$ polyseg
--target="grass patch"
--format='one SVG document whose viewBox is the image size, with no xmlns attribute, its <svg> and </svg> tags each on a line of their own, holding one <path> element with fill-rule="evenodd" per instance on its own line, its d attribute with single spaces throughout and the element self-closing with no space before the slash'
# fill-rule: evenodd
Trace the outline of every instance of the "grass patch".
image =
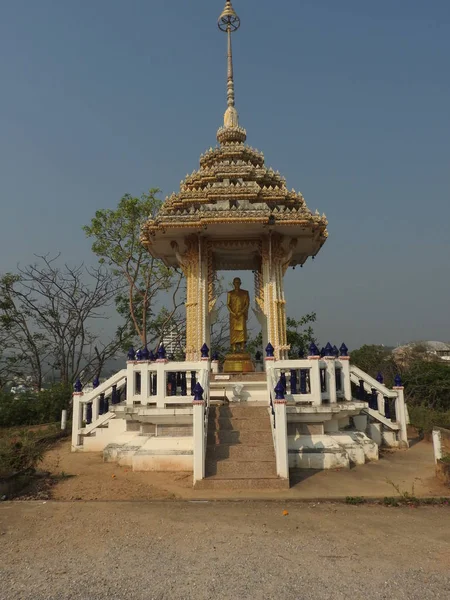
<svg viewBox="0 0 450 600">
<path fill-rule="evenodd" d="M 9 477 L 18 473 L 32 472 L 42 459 L 44 452 L 57 441 L 66 436 L 66 432 L 61 431 L 58 424 L 53 424 L 34 428 L 9 428 L 0 430 L 0 478 Z"/>
<path fill-rule="evenodd" d="M 357 497 L 347 496 L 345 500 L 345 503 L 351 505 L 359 505 L 367 503 L 365 499 L 361 497 Z"/>
</svg>

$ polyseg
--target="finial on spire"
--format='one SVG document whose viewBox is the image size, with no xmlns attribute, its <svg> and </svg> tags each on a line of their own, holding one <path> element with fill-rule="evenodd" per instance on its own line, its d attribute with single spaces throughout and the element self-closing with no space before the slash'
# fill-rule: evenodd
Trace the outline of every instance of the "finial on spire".
<svg viewBox="0 0 450 600">
<path fill-rule="evenodd" d="M 234 78 L 233 71 L 232 45 L 231 38 L 231 33 L 236 31 L 240 26 L 240 20 L 233 8 L 231 0 L 227 0 L 225 7 L 218 21 L 218 26 L 220 30 L 227 33 L 228 39 L 228 61 L 227 84 L 227 101 L 228 107 L 224 116 L 224 128 L 238 127 L 238 114 L 235 108 Z"/>
</svg>

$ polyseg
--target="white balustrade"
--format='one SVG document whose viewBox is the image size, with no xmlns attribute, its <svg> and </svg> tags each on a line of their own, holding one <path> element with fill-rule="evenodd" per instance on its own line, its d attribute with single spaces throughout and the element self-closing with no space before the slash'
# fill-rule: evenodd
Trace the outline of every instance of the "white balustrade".
<svg viewBox="0 0 450 600">
<path fill-rule="evenodd" d="M 340 358 L 328 357 L 323 358 L 317 357 L 311 357 L 307 359 L 298 359 L 266 362 L 266 369 L 273 371 L 277 383 L 283 375 L 286 379 L 286 399 L 290 402 L 303 403 L 315 406 L 320 406 L 325 403 L 332 404 L 342 400 L 352 401 L 349 362 L 345 357 Z"/>
<path fill-rule="evenodd" d="M 102 425 L 115 416 L 113 412 L 107 409 L 106 405 L 108 397 L 110 406 L 114 397 L 115 403 L 120 402 L 119 395 L 126 391 L 126 405 L 163 409 L 192 403 L 193 389 L 196 382 L 200 383 L 204 390 L 205 406 L 209 408 L 209 381 L 210 361 L 206 360 L 196 362 L 146 361 L 127 361 L 127 368 L 120 371 L 88 393 L 80 392 L 73 393 L 72 447 L 76 448 L 82 444 L 82 436 L 92 431 L 98 426 Z M 208 412 L 206 408 L 203 412 L 203 419 L 207 418 Z M 206 432 L 203 424 L 201 432 Z M 206 438 L 203 434 L 204 444 L 206 444 Z"/>
<path fill-rule="evenodd" d="M 127 405 L 155 406 L 160 409 L 172 405 L 186 404 L 191 402 L 192 390 L 196 381 L 200 381 L 203 373 L 210 370 L 210 361 L 188 362 L 179 362 L 163 361 L 159 362 L 141 361 L 127 361 Z"/>
</svg>

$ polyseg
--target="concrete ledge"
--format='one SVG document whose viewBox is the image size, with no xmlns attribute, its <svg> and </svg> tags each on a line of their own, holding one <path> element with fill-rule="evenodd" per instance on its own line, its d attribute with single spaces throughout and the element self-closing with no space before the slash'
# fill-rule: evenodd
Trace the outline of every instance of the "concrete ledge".
<svg viewBox="0 0 450 600">
<path fill-rule="evenodd" d="M 318 470 L 342 468 L 346 469 L 350 468 L 350 459 L 348 454 L 344 448 L 340 445 L 329 435 L 302 435 L 298 436 L 288 436 L 288 456 L 290 469 L 313 469 Z"/>
</svg>

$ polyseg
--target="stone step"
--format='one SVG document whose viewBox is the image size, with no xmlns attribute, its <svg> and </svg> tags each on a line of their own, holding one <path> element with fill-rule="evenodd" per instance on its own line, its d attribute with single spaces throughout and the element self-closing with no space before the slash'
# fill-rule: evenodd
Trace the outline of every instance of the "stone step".
<svg viewBox="0 0 450 600">
<path fill-rule="evenodd" d="M 136 435 L 133 439 L 117 451 L 117 461 L 120 466 L 132 466 L 133 462 L 133 457 L 146 443 L 149 439 L 149 436 L 141 435 Z"/>
<path fill-rule="evenodd" d="M 268 416 L 268 407 L 262 406 L 256 406 L 256 407 L 245 405 L 228 405 L 226 406 L 211 406 L 209 413 L 210 418 L 223 418 L 221 417 L 237 418 L 241 417 L 246 418 L 263 418 Z"/>
<path fill-rule="evenodd" d="M 207 461 L 206 466 L 206 471 L 207 475 L 215 476 L 251 478 L 256 479 L 271 477 L 276 477 L 276 466 L 274 460 L 264 461 L 236 461 L 228 459 L 227 460 Z"/>
<path fill-rule="evenodd" d="M 104 448 L 103 452 L 103 456 L 104 462 L 115 462 L 117 459 L 120 452 L 125 445 L 133 441 L 137 436 L 136 432 L 126 432 L 117 436 L 114 441 L 110 443 Z"/>
<path fill-rule="evenodd" d="M 237 430 L 208 431 L 207 440 L 208 445 L 229 444 L 261 445 L 268 445 L 272 443 L 272 434 L 270 429 L 266 429 L 262 431 L 252 430 L 235 431 Z"/>
<path fill-rule="evenodd" d="M 212 419 L 208 418 L 208 430 L 212 431 L 216 430 L 221 431 L 229 430 L 234 431 L 265 431 L 263 430 L 271 431 L 271 424 L 268 416 L 261 418 L 232 418 L 224 417 Z"/>
<path fill-rule="evenodd" d="M 213 476 L 196 482 L 194 488 L 200 490 L 252 490 L 271 489 L 275 490 L 284 489 L 289 489 L 289 480 L 276 477 L 257 478 L 219 477 L 213 477 Z"/>
<path fill-rule="evenodd" d="M 210 445 L 207 449 L 207 459 L 216 460 L 230 459 L 235 461 L 260 460 L 275 460 L 275 454 L 272 440 L 270 444 L 253 445 L 239 444 L 228 444 Z"/>
</svg>

